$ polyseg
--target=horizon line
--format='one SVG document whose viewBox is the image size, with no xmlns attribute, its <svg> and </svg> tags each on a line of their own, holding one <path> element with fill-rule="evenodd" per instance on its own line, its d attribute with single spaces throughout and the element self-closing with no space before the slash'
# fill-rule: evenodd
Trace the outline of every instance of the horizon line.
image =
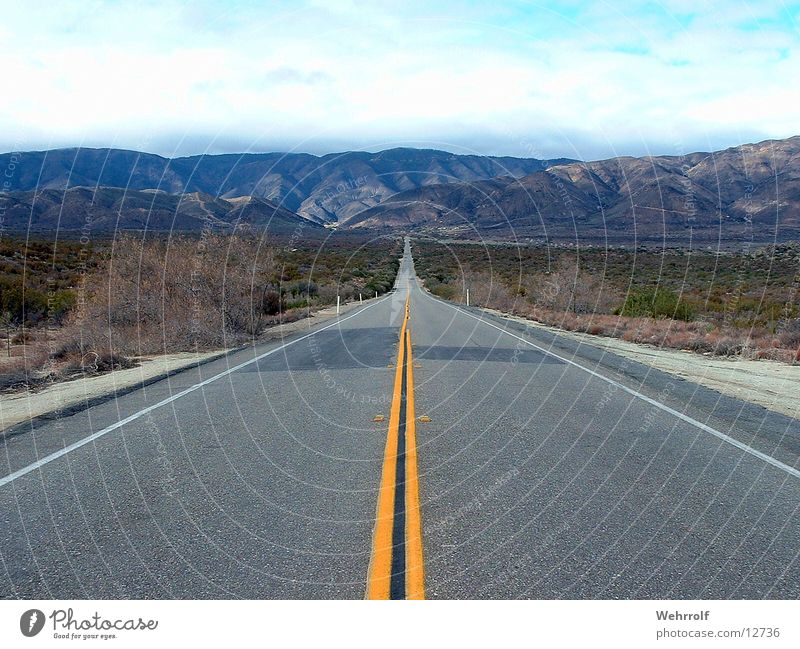
<svg viewBox="0 0 800 649">
<path fill-rule="evenodd" d="M 171 157 L 150 151 L 122 147 L 100 146 L 65 146 L 46 149 L 15 149 L 0 152 L 0 156 L 19 154 L 41 153 L 45 154 L 60 151 L 116 151 L 155 156 L 169 161 L 201 157 L 284 155 L 282 156 L 303 155 L 319 159 L 334 156 L 342 156 L 355 153 L 372 154 L 374 155 L 399 150 L 445 152 L 457 156 L 525 160 L 536 160 L 545 162 L 555 160 L 568 160 L 572 163 L 583 163 L 622 158 L 655 158 L 660 157 L 679 158 L 699 154 L 710 154 L 746 146 L 752 146 L 785 141 L 800 138 L 800 133 L 783 138 L 769 138 L 752 142 L 745 142 L 719 149 L 690 151 L 679 155 L 671 154 L 623 155 L 585 160 L 566 156 L 559 156 L 542 158 L 520 156 L 473 153 L 457 153 L 451 150 L 426 147 L 400 146 L 371 151 L 365 148 L 347 149 L 320 154 L 303 151 L 271 150 L 255 151 L 236 151 L 216 153 L 200 153 Z"/>
</svg>

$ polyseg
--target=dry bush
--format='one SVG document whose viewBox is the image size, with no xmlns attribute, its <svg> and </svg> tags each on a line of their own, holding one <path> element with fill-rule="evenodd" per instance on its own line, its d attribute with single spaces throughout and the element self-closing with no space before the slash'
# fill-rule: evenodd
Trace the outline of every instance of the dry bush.
<svg viewBox="0 0 800 649">
<path fill-rule="evenodd" d="M 497 281 L 488 273 L 471 273 L 465 277 L 464 281 L 470 292 L 470 303 L 475 306 L 480 306 L 497 309 L 506 313 L 516 313 L 518 307 L 521 300 L 519 296 L 514 294 L 504 283 Z"/>
<path fill-rule="evenodd" d="M 792 319 L 783 324 L 778 340 L 783 347 L 797 351 L 798 359 L 800 361 L 800 318 Z"/>
<path fill-rule="evenodd" d="M 0 367 L 0 391 L 10 391 L 20 388 L 44 383 L 48 381 L 51 373 L 48 360 L 48 348 L 43 344 L 36 343 L 25 346 L 22 355 L 4 359 Z"/>
<path fill-rule="evenodd" d="M 66 325 L 56 358 L 64 362 L 100 368 L 122 365 L 122 357 L 223 347 L 239 344 L 257 335 L 268 321 L 270 276 L 274 271 L 272 251 L 251 237 L 211 235 L 200 238 L 175 237 L 165 241 L 146 241 L 134 236 L 125 236 L 115 242 L 108 264 L 87 278 L 77 308 Z"/>
<path fill-rule="evenodd" d="M 30 330 L 24 329 L 14 334 L 11 338 L 11 343 L 16 345 L 21 344 L 27 344 L 32 342 L 35 340 L 35 336 Z"/>
<path fill-rule="evenodd" d="M 567 311 L 577 314 L 611 313 L 622 300 L 620 293 L 601 276 L 580 269 L 573 258 L 562 256 L 557 262 L 552 272 L 534 274 L 525 281 L 525 293 L 531 301 L 544 308 L 559 311 Z"/>
<path fill-rule="evenodd" d="M 679 349 L 720 356 L 736 356 L 746 358 L 775 360 L 785 362 L 792 362 L 798 359 L 795 351 L 781 347 L 781 341 L 771 336 L 768 331 L 756 329 L 751 331 L 741 330 L 731 327 L 716 327 L 704 322 L 688 322 L 665 319 L 641 318 L 595 314 L 586 315 L 535 307 L 524 315 L 539 322 L 566 330 L 619 338 L 629 342 L 648 344 L 663 348 Z"/>
<path fill-rule="evenodd" d="M 756 350 L 753 357 L 756 359 L 765 360 L 772 360 L 787 363 L 792 363 L 793 361 L 800 360 L 795 352 L 792 350 L 776 348 L 772 348 L 768 349 L 762 349 Z"/>
</svg>

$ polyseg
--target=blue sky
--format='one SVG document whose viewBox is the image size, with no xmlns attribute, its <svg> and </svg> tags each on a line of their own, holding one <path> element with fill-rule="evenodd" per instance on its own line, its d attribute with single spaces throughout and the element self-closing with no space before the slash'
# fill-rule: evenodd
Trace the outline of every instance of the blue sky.
<svg viewBox="0 0 800 649">
<path fill-rule="evenodd" d="M 319 153 L 354 148 L 375 150 L 396 146 L 417 146 L 518 156 L 599 158 L 623 154 L 678 154 L 800 133 L 800 53 L 800 3 L 765 0 L 755 2 L 686 0 L 603 2 L 329 2 L 196 2 L 119 0 L 112 2 L 3 2 L 0 30 L 6 96 L 0 107 L 0 150 L 80 146 L 113 146 L 146 150 L 172 156 L 205 152 L 291 150 Z"/>
</svg>

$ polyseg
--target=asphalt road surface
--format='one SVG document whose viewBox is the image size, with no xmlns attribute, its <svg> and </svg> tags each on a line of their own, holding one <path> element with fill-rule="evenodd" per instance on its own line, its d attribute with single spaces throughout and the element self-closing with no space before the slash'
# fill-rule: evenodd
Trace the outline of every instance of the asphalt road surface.
<svg viewBox="0 0 800 649">
<path fill-rule="evenodd" d="M 407 247 L 395 291 L 329 323 L 193 369 L 83 411 L 7 432 L 0 440 L 0 595 L 6 598 L 340 598 L 387 597 L 468 598 L 793 598 L 800 596 L 800 426 L 797 422 L 579 343 L 435 299 L 419 287 Z"/>
</svg>

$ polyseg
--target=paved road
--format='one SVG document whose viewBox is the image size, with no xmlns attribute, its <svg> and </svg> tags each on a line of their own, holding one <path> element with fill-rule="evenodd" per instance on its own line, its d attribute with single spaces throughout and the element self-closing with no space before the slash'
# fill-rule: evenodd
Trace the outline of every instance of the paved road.
<svg viewBox="0 0 800 649">
<path fill-rule="evenodd" d="M 210 363 L 89 409 L 2 438 L 0 450 L 0 595 L 9 598 L 359 598 L 380 593 L 381 561 L 391 566 L 391 595 L 414 593 L 432 598 L 793 598 L 800 596 L 800 424 L 570 340 L 437 300 L 419 288 L 407 249 L 394 292 L 332 323 Z M 421 571 L 412 565 L 416 533 L 424 560 Z M 394 549 L 380 545 L 386 533 L 396 542 Z"/>
</svg>

